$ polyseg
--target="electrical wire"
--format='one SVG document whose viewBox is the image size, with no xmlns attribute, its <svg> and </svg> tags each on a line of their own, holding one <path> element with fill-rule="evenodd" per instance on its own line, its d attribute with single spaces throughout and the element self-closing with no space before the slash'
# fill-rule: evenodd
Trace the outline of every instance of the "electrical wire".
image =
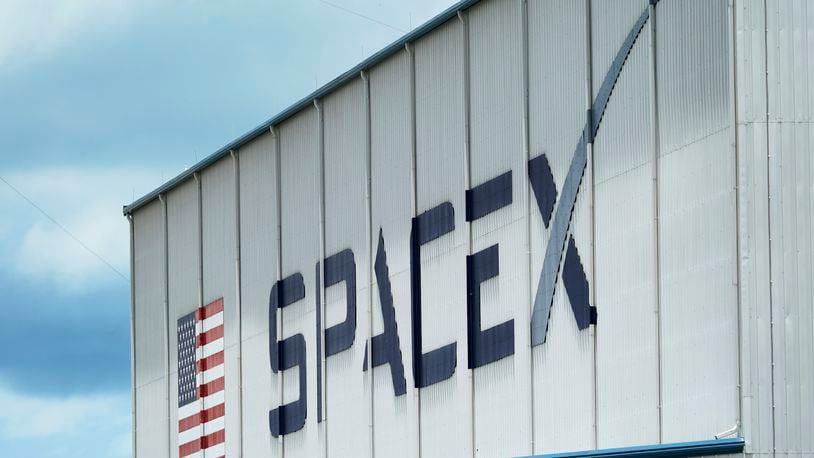
<svg viewBox="0 0 814 458">
<path fill-rule="evenodd" d="M 113 266 L 113 265 L 92 249 L 70 231 L 47 212 L 0 175 L 0 180 L 11 189 L 19 196 L 38 211 L 83 248 L 95 257 L 126 282 L 130 284 L 130 279 Z"/>
<path fill-rule="evenodd" d="M 325 0 L 318 0 L 319 2 L 345 12 L 367 20 L 384 26 L 399 32 L 402 33 L 407 33 L 407 31 L 386 23 L 358 12 L 350 9 L 346 7 L 329 2 Z"/>
</svg>

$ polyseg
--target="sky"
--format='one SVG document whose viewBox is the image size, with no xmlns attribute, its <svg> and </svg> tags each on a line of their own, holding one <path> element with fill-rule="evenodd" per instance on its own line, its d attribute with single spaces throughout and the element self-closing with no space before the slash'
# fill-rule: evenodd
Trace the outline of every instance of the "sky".
<svg viewBox="0 0 814 458">
<path fill-rule="evenodd" d="M 217 2 L 200 0 L 0 0 L 0 349 L 0 449 L 5 457 L 131 457 L 131 438 L 129 302 L 129 229 L 120 209 L 321 86 L 452 4 L 451 0 L 331 0 Z"/>
</svg>

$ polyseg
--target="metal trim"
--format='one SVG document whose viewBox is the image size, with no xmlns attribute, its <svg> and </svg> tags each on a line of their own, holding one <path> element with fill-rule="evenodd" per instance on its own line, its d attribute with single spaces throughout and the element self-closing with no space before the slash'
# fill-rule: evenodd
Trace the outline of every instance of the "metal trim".
<svg viewBox="0 0 814 458">
<path fill-rule="evenodd" d="M 712 440 L 648 445 L 572 452 L 529 456 L 525 458 L 560 458 L 583 457 L 679 457 L 741 453 L 745 445 L 745 439 L 739 438 Z"/>
<path fill-rule="evenodd" d="M 158 195 L 176 187 L 210 165 L 229 154 L 231 150 L 238 150 L 243 146 L 268 131 L 272 127 L 281 123 L 311 105 L 314 101 L 325 97 L 336 89 L 358 77 L 361 72 L 370 69 L 387 58 L 403 50 L 405 46 L 428 34 L 446 22 L 457 17 L 458 13 L 478 3 L 481 0 L 461 0 L 419 27 L 408 33 L 323 86 L 279 113 L 275 116 L 241 136 L 202 160 L 151 192 L 123 207 L 123 215 L 131 214 L 155 199 Z"/>
</svg>

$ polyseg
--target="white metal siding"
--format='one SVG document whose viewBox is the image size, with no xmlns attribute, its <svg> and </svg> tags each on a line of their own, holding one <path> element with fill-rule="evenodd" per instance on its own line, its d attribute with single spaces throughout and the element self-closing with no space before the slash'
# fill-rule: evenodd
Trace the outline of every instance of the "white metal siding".
<svg viewBox="0 0 814 458">
<path fill-rule="evenodd" d="M 171 456 L 167 447 L 169 430 L 166 420 L 166 394 L 167 388 L 166 379 L 160 378 L 135 389 L 137 418 L 134 426 L 136 435 L 136 454 L 140 457 L 154 457 L 159 458 Z"/>
<path fill-rule="evenodd" d="M 735 5 L 734 16 L 736 60 L 735 67 L 736 107 L 738 160 L 739 220 L 741 326 L 742 422 L 747 452 L 767 454 L 773 452 L 773 417 L 772 382 L 770 270 L 769 249 L 767 125 L 766 120 L 766 88 L 764 0 L 739 0 Z"/>
<path fill-rule="evenodd" d="M 135 370 L 136 422 L 134 426 L 137 438 L 136 453 L 140 456 L 166 457 L 169 452 L 168 445 L 169 426 L 168 421 L 168 398 L 166 345 L 165 294 L 165 232 L 163 204 L 157 200 L 147 206 L 134 216 L 134 278 L 136 291 L 135 302 Z"/>
<path fill-rule="evenodd" d="M 418 390 L 414 388 L 412 369 L 410 266 L 409 250 L 413 195 L 412 184 L 412 137 L 411 56 L 405 51 L 376 67 L 370 74 L 371 146 L 371 190 L 372 252 L 375 260 L 380 232 L 384 242 L 404 374 L 407 392 L 400 396 L 395 396 L 390 367 L 385 365 L 374 370 L 374 454 L 378 457 L 418 457 Z M 377 279 L 372 280 L 373 335 L 384 332 Z"/>
<path fill-rule="evenodd" d="M 170 377 L 169 390 L 170 416 L 169 433 L 170 451 L 175 457 L 178 449 L 178 432 L 177 319 L 195 310 L 200 305 L 200 263 L 199 183 L 195 180 L 190 180 L 167 194 L 168 284 L 169 332 Z"/>
<path fill-rule="evenodd" d="M 596 201 L 596 288 L 598 312 L 597 341 L 597 448 L 603 448 L 660 442 L 659 398 L 658 305 L 656 294 L 656 253 L 654 167 L 651 78 L 650 27 L 646 25 L 637 38 L 614 88 L 595 140 L 593 149 Z M 604 20 L 599 11 L 592 11 L 594 23 Z M 629 29 L 628 21 L 619 21 L 618 27 Z M 603 46 L 598 37 L 594 37 L 594 48 Z M 643 11 L 643 7 L 636 7 L 636 18 Z"/>
<path fill-rule="evenodd" d="M 239 335 L 236 296 L 237 255 L 236 250 L 237 208 L 234 159 L 227 157 L 203 171 L 201 178 L 202 218 L 203 299 L 203 306 L 223 297 L 224 334 L 225 406 L 225 419 L 226 431 L 225 446 L 227 455 L 239 455 L 241 437 L 240 422 L 239 359 L 238 347 Z M 207 435 L 213 431 L 204 431 Z"/>
<path fill-rule="evenodd" d="M 464 27 L 460 21 L 454 19 L 441 27 L 437 32 L 418 41 L 415 45 L 416 113 L 416 190 L 417 210 L 419 214 L 447 201 L 453 204 L 455 212 L 455 230 L 421 247 L 421 275 L 423 352 L 426 352 L 457 341 L 457 367 L 451 378 L 421 390 L 420 433 L 421 455 L 427 457 L 472 456 L 472 422 L 460 420 L 472 418 L 471 403 L 471 379 L 466 367 L 466 295 L 461 293 L 466 290 L 465 258 L 468 247 L 464 200 L 465 180 L 465 124 Z"/>
<path fill-rule="evenodd" d="M 666 3 L 657 10 L 657 48 L 659 139 L 659 220 L 662 329 L 663 441 L 681 441 L 731 429 L 738 421 L 738 329 L 735 174 L 735 152 L 731 145 L 731 130 L 727 24 L 727 6 L 725 1 Z"/>
<path fill-rule="evenodd" d="M 512 171 L 512 204 L 470 223 L 471 236 L 470 255 L 498 244 L 499 276 L 480 285 L 481 303 L 481 330 L 514 319 L 515 351 L 513 355 L 473 370 L 473 431 L 476 456 L 521 455 L 531 453 L 531 404 L 527 401 L 531 394 L 530 358 L 528 316 L 528 264 L 525 260 L 527 233 L 527 206 L 523 190 L 527 182 L 524 146 L 524 124 L 523 27 L 524 3 L 519 1 L 480 3 L 468 12 L 470 138 L 469 161 L 470 189 L 507 172 Z M 458 363 L 462 371 L 466 368 L 465 360 Z"/>
<path fill-rule="evenodd" d="M 814 208 L 814 163 L 812 149 L 814 145 L 814 93 L 812 81 L 814 74 L 811 61 L 814 48 L 814 6 L 807 1 L 794 0 L 766 1 L 767 82 L 768 160 L 771 280 L 774 364 L 775 449 L 790 454 L 814 455 L 814 314 L 812 231 Z"/>
<path fill-rule="evenodd" d="M 307 384 L 307 416 L 304 428 L 282 438 L 285 457 L 314 457 L 323 455 L 325 437 L 317 423 L 316 371 L 314 365 L 316 350 L 315 325 L 316 321 L 315 282 L 315 264 L 320 256 L 320 162 L 318 113 L 316 109 L 309 108 L 280 126 L 281 155 L 282 279 L 299 272 L 303 275 L 306 298 L 278 312 L 282 323 L 282 334 L 278 336 L 280 340 L 299 333 L 303 334 L 306 344 Z M 283 404 L 297 400 L 300 381 L 297 368 L 282 371 L 283 389 Z"/>
<path fill-rule="evenodd" d="M 367 379 L 361 369 L 365 355 L 365 343 L 369 335 L 369 277 L 367 211 L 367 130 L 365 85 L 361 78 L 342 88 L 323 101 L 324 117 L 324 168 L 325 258 L 350 248 L 354 254 L 356 287 L 356 327 L 353 347 L 326 358 L 325 367 L 325 416 L 327 427 L 328 455 L 361 457 L 370 455 L 370 416 L 371 388 L 365 384 Z M 346 287 L 344 282 L 327 288 L 323 277 L 325 317 L 323 330 L 346 320 Z"/>
<path fill-rule="evenodd" d="M 572 156 L 586 121 L 587 98 L 586 94 L 587 62 L 586 22 L 587 14 L 585 2 L 565 0 L 529 1 L 528 8 L 529 85 L 529 134 L 530 154 L 532 158 L 545 154 L 550 164 L 559 197 Z M 591 449 L 594 445 L 594 385 L 593 381 L 594 345 L 589 331 L 578 331 L 562 282 L 558 279 L 545 343 L 531 349 L 533 356 L 533 440 L 535 453 L 551 453 L 561 451 Z M 532 194 L 529 204 L 530 250 L 530 294 L 535 295 L 550 233 L 544 224 Z M 584 267 L 590 276 L 590 221 L 578 223 L 581 227 L 577 240 Z M 586 205 L 590 198 L 589 175 L 585 176 L 578 196 L 576 210 L 581 221 L 585 219 Z M 526 341 L 517 341 L 517 346 L 530 344 Z M 575 217 L 571 230 L 578 224 Z M 526 321 L 521 325 L 528 328 L 530 324 Z M 526 306 L 533 307 L 533 301 Z"/>
<path fill-rule="evenodd" d="M 247 457 L 257 456 L 268 457 L 278 456 L 279 448 L 272 446 L 272 439 L 266 419 L 270 410 L 276 406 L 279 399 L 280 387 L 279 377 L 273 376 L 269 363 L 269 327 L 268 312 L 270 291 L 277 277 L 278 235 L 277 195 L 276 138 L 269 133 L 241 149 L 239 153 L 240 235 L 240 286 L 242 334 L 242 353 L 241 357 L 243 389 L 243 454 Z"/>
</svg>

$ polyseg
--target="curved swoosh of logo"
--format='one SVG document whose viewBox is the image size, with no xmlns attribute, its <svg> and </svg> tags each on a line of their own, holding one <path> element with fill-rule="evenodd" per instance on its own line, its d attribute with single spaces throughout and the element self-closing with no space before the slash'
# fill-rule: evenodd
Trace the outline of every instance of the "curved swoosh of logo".
<svg viewBox="0 0 814 458">
<path fill-rule="evenodd" d="M 535 346 L 544 343 L 560 265 L 577 196 L 587 163 L 587 143 L 593 139 L 598 130 L 610 96 L 627 58 L 650 14 L 648 7 L 639 17 L 618 51 L 610 68 L 606 74 L 598 93 L 592 104 L 589 115 L 571 161 L 553 221 L 535 297 L 531 323 L 531 345 Z"/>
</svg>

